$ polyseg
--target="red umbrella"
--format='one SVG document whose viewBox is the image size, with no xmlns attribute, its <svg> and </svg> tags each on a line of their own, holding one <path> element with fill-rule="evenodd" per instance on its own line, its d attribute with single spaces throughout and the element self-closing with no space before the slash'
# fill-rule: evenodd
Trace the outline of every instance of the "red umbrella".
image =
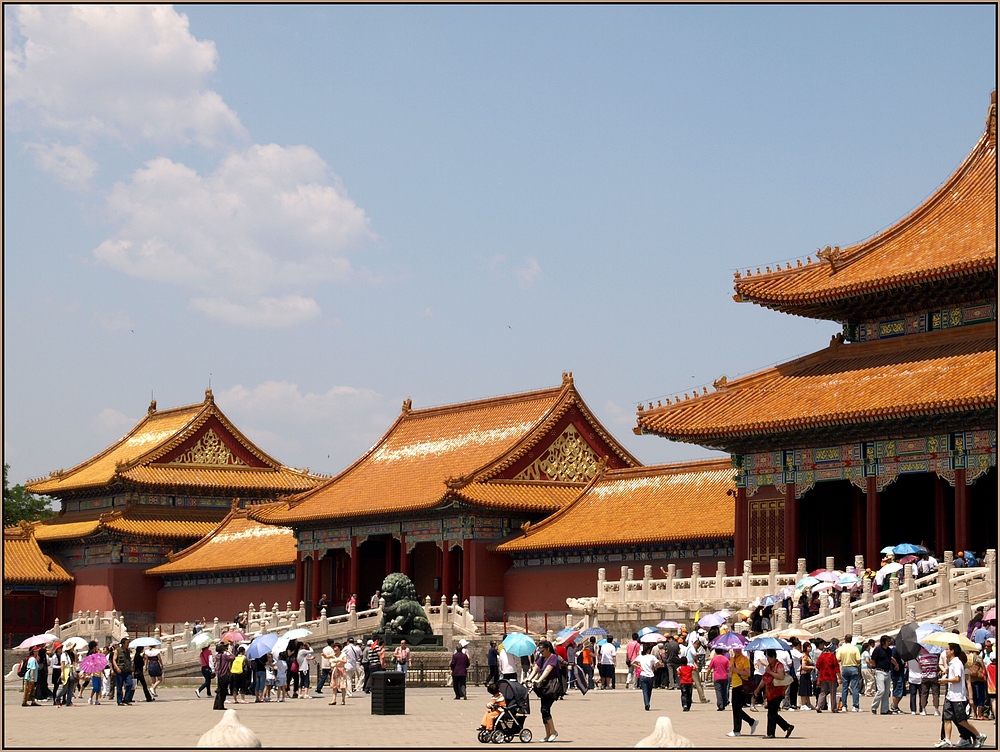
<svg viewBox="0 0 1000 752">
<path fill-rule="evenodd" d="M 828 571 L 824 568 L 820 568 L 810 572 L 808 576 L 815 577 L 819 575 L 821 573 Z"/>
<path fill-rule="evenodd" d="M 900 564 L 906 565 L 914 562 L 919 561 L 919 557 L 912 554 L 910 554 L 903 557 L 898 560 Z"/>
<path fill-rule="evenodd" d="M 238 630 L 232 630 L 225 633 L 221 638 L 222 642 L 229 642 L 233 644 L 247 640 L 245 634 Z"/>
</svg>

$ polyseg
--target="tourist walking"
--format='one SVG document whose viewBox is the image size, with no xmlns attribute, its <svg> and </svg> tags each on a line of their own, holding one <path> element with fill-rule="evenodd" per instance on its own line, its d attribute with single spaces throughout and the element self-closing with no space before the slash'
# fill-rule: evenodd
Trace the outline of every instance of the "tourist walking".
<svg viewBox="0 0 1000 752">
<path fill-rule="evenodd" d="M 142 686 L 145 701 L 150 702 L 155 699 L 151 694 L 146 682 L 145 675 L 145 664 L 144 647 L 137 647 L 133 659 L 133 679 L 135 683 Z"/>
<path fill-rule="evenodd" d="M 840 672 L 839 664 L 833 650 L 832 643 L 829 643 L 820 653 L 816 660 L 816 664 L 820 688 L 820 692 L 816 708 L 817 713 L 823 712 L 827 707 L 827 700 L 829 700 L 830 712 L 837 712 L 837 683 Z"/>
<path fill-rule="evenodd" d="M 813 644 L 809 641 L 804 641 L 801 645 L 801 666 L 799 676 L 799 710 L 814 710 L 813 705 L 810 703 L 813 696 L 813 684 L 816 671 L 815 663 L 813 657 Z"/>
<path fill-rule="evenodd" d="M 716 699 L 717 711 L 724 711 L 728 705 L 727 689 L 727 685 L 730 679 L 730 661 L 725 650 L 720 648 L 715 650 L 715 653 L 709 662 L 708 669 L 712 676 Z"/>
<path fill-rule="evenodd" d="M 405 639 L 401 639 L 399 644 L 394 650 L 393 655 L 396 666 L 396 670 L 403 674 L 403 681 L 405 682 L 411 656 L 411 649 Z"/>
<path fill-rule="evenodd" d="M 853 712 L 860 712 L 859 689 L 861 654 L 859 649 L 853 642 L 853 635 L 847 634 L 843 643 L 835 654 L 841 670 L 842 685 L 841 694 L 841 705 L 844 711 L 848 711 L 848 690 L 850 689 L 853 702 Z"/>
<path fill-rule="evenodd" d="M 121 638 L 119 645 L 114 648 L 113 656 L 112 669 L 115 675 L 115 693 L 116 701 L 119 706 L 132 704 L 134 690 L 133 667 L 131 654 L 128 648 L 129 638 Z"/>
<path fill-rule="evenodd" d="M 35 696 L 35 690 L 38 676 L 40 671 L 38 658 L 39 650 L 36 646 L 29 650 L 28 656 L 25 660 L 25 670 L 23 678 L 23 693 L 22 706 L 38 706 Z"/>
<path fill-rule="evenodd" d="M 601 687 L 602 690 L 615 689 L 615 664 L 617 649 L 614 644 L 613 640 L 610 635 L 605 640 L 604 644 L 600 646 L 600 653 L 598 669 Z"/>
<path fill-rule="evenodd" d="M 948 666 L 947 675 L 938 680 L 947 686 L 943 717 L 943 739 L 933 746 L 940 748 L 952 746 L 950 739 L 953 724 L 957 725 L 962 741 L 956 746 L 973 747 L 981 747 L 987 736 L 979 733 L 969 720 L 966 708 L 968 697 L 966 686 L 965 655 L 958 644 L 952 643 L 946 648 L 945 657 Z"/>
<path fill-rule="evenodd" d="M 219 643 L 216 649 L 216 653 L 214 657 L 215 671 L 217 681 L 216 692 L 213 708 L 215 710 L 225 710 L 226 699 L 229 691 L 230 684 L 232 680 L 231 667 L 235 657 L 229 650 L 225 643 Z"/>
<path fill-rule="evenodd" d="M 461 645 L 456 645 L 455 651 L 452 655 L 450 662 L 450 670 L 453 682 L 453 688 L 456 700 L 467 700 L 466 683 L 468 670 L 470 663 L 470 659 L 463 651 Z"/>
<path fill-rule="evenodd" d="M 734 648 L 732 658 L 730 662 L 730 682 L 732 694 L 732 705 L 733 729 L 726 735 L 732 737 L 740 737 L 744 720 L 750 727 L 750 735 L 755 732 L 758 722 L 748 715 L 744 709 L 749 699 L 748 687 L 751 673 L 750 668 L 750 661 L 740 648 Z"/>
<path fill-rule="evenodd" d="M 323 686 L 328 685 L 331 675 L 331 669 L 330 660 L 334 654 L 333 646 L 334 640 L 328 638 L 327 644 L 322 650 L 320 656 L 319 673 L 316 690 L 316 695 L 321 695 Z"/>
<path fill-rule="evenodd" d="M 872 652 L 875 646 L 875 641 L 870 639 L 865 644 L 861 654 L 862 658 L 861 664 L 862 686 L 862 690 L 866 697 L 874 697 L 876 690 L 875 675 L 874 664 L 872 660 Z"/>
<path fill-rule="evenodd" d="M 60 689 L 55 698 L 54 703 L 58 705 L 73 706 L 72 702 L 78 675 L 76 664 L 76 659 L 75 652 L 70 648 L 66 648 L 60 657 Z"/>
<path fill-rule="evenodd" d="M 338 692 L 341 696 L 341 704 L 346 706 L 348 680 L 346 667 L 347 663 L 347 657 L 342 650 L 340 643 L 334 643 L 333 648 L 333 656 L 330 660 L 331 671 L 330 680 L 330 686 L 333 697 L 330 705 L 336 705 Z"/>
<path fill-rule="evenodd" d="M 777 658 L 776 650 L 768 649 L 765 653 L 767 664 L 761 683 L 756 691 L 757 693 L 764 692 L 767 710 L 767 733 L 765 738 L 775 738 L 775 734 L 778 727 L 785 731 L 785 738 L 790 737 L 794 729 L 793 725 L 786 722 L 780 715 L 780 706 L 785 694 L 786 681 L 784 665 Z"/>
<path fill-rule="evenodd" d="M 872 702 L 871 713 L 886 715 L 890 713 L 891 679 L 892 662 L 888 636 L 882 635 L 879 639 L 879 644 L 872 650 L 872 661 L 874 665 L 876 690 Z"/>
<path fill-rule="evenodd" d="M 638 633 L 633 633 L 632 637 L 626 645 L 626 666 L 630 668 L 626 676 L 626 689 L 633 686 L 637 689 L 641 688 L 638 680 L 638 676 L 636 660 L 642 651 L 643 644 L 639 642 L 639 637 Z"/>
<path fill-rule="evenodd" d="M 920 667 L 921 678 L 920 689 L 920 715 L 927 715 L 928 699 L 933 701 L 934 716 L 940 715 L 940 707 L 939 657 L 922 647 L 917 660 Z"/>
<path fill-rule="evenodd" d="M 640 653 L 628 666 L 631 674 L 638 672 L 638 685 L 642 692 L 645 710 L 650 711 L 650 706 L 654 679 L 656 670 L 660 667 L 660 662 L 652 653 L 652 643 L 640 644 Z"/>
<path fill-rule="evenodd" d="M 214 657 L 210 646 L 206 645 L 201 651 L 200 656 L 200 668 L 204 681 L 196 691 L 196 696 L 200 698 L 202 690 L 205 690 L 207 698 L 212 696 L 211 687 L 211 680 L 215 677 L 214 666 Z"/>
<path fill-rule="evenodd" d="M 668 689 L 676 689 L 679 687 L 677 670 L 680 664 L 680 645 L 672 636 L 668 635 L 662 646 L 665 653 L 665 658 L 663 662 L 666 668 L 667 675 Z"/>
<path fill-rule="evenodd" d="M 299 673 L 299 684 L 300 692 L 299 697 L 303 699 L 310 699 L 309 691 L 310 681 L 310 662 L 312 661 L 314 653 L 308 643 L 302 642 L 296 655 L 296 659 Z"/>
<path fill-rule="evenodd" d="M 155 699 L 157 696 L 157 689 L 163 680 L 163 666 L 160 654 L 160 650 L 156 649 L 145 650 L 146 665 L 147 671 L 152 682 L 149 689 Z"/>
<path fill-rule="evenodd" d="M 682 711 L 686 712 L 690 711 L 692 702 L 693 684 L 693 667 L 689 664 L 686 656 L 681 656 L 678 669 L 679 685 L 680 690 Z"/>
<path fill-rule="evenodd" d="M 554 672 L 558 672 L 558 661 L 551 642 L 544 639 L 539 645 L 539 655 L 527 679 L 537 685 L 542 684 Z M 541 715 L 545 729 L 546 735 L 541 742 L 554 742 L 558 736 L 551 713 L 551 708 L 559 693 L 540 696 Z"/>
<path fill-rule="evenodd" d="M 500 676 L 499 665 L 499 652 L 497 648 L 497 644 L 495 640 L 489 640 L 489 648 L 487 652 L 487 659 L 488 675 L 486 680 L 486 684 L 496 684 L 499 680 Z"/>
<path fill-rule="evenodd" d="M 362 684 L 362 678 L 363 674 L 361 666 L 361 662 L 362 650 L 355 642 L 353 637 L 348 637 L 347 642 L 343 649 L 346 661 L 345 667 L 346 673 L 347 697 L 353 697 L 354 693 L 361 690 Z"/>
<path fill-rule="evenodd" d="M 700 703 L 707 703 L 702 682 L 701 672 L 705 664 L 705 651 L 702 645 L 701 639 L 696 633 L 692 633 L 693 637 L 689 638 L 687 646 L 684 651 L 684 655 L 687 659 L 689 664 L 693 669 L 693 677 L 694 687 L 698 694 Z"/>
</svg>

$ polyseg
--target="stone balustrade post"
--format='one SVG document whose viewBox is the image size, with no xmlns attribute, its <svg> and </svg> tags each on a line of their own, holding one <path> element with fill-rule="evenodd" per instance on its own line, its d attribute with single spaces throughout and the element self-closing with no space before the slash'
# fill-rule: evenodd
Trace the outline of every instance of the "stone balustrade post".
<svg viewBox="0 0 1000 752">
<path fill-rule="evenodd" d="M 674 591 L 674 583 L 676 575 L 676 565 L 672 563 L 667 565 L 667 572 L 666 595 L 664 600 L 673 600 L 675 596 Z"/>
<path fill-rule="evenodd" d="M 840 614 L 841 628 L 844 635 L 850 634 L 854 634 L 854 627 L 853 610 L 851 606 L 850 592 L 844 591 L 840 595 Z"/>
<path fill-rule="evenodd" d="M 358 624 L 358 618 L 356 609 L 352 608 L 348 614 L 348 626 L 349 630 L 353 632 L 357 630 Z M 426 604 L 429 608 L 429 597 Z"/>
<path fill-rule="evenodd" d="M 468 630 L 474 626 L 474 619 L 471 610 L 470 600 L 466 599 L 462 602 L 463 614 L 463 628 Z"/>
<path fill-rule="evenodd" d="M 902 619 L 903 615 L 902 595 L 900 590 L 900 586 L 898 578 L 891 578 L 889 582 L 890 586 L 890 601 L 891 599 L 890 616 L 892 621 L 897 622 Z"/>
<path fill-rule="evenodd" d="M 191 626 L 189 622 L 185 622 L 184 625 L 182 634 L 183 636 L 183 641 L 185 644 L 189 644 L 192 636 Z"/>
<path fill-rule="evenodd" d="M 831 556 L 827 556 L 825 559 L 825 567 L 828 571 L 832 572 L 836 569 L 835 564 L 835 557 Z"/>
<path fill-rule="evenodd" d="M 961 620 L 958 625 L 957 632 L 961 634 L 967 624 L 971 621 L 972 615 L 969 592 L 967 587 L 962 587 L 957 590 L 958 601 L 961 611 Z"/>
<path fill-rule="evenodd" d="M 869 578 L 864 578 L 862 581 L 862 602 L 866 604 L 871 603 L 874 596 L 872 590 L 873 579 Z"/>
<path fill-rule="evenodd" d="M 819 616 L 824 617 L 828 616 L 830 612 L 829 603 L 829 599 L 826 593 L 822 592 L 820 595 L 819 602 L 820 603 Z"/>
<path fill-rule="evenodd" d="M 864 572 L 865 567 L 865 563 L 864 556 L 859 554 L 854 556 L 854 566 L 859 574 Z"/>
<path fill-rule="evenodd" d="M 322 626 L 327 627 L 329 623 L 327 619 L 327 610 L 325 606 L 320 610 L 320 621 Z M 324 632 L 328 630 L 324 630 Z"/>
<path fill-rule="evenodd" d="M 443 626 L 448 620 L 447 618 L 448 606 L 448 601 L 446 596 L 442 594 L 440 606 L 439 621 Z"/>
<path fill-rule="evenodd" d="M 453 612 L 458 605 L 458 598 L 457 594 L 453 594 L 451 602 Z M 380 599 L 380 610 L 384 605 L 384 599 Z"/>
<path fill-rule="evenodd" d="M 792 617 L 791 621 L 792 627 L 798 628 L 801 623 L 801 613 L 799 608 L 797 605 L 793 605 L 792 612 Z"/>
<path fill-rule="evenodd" d="M 724 561 L 717 562 L 716 577 L 716 596 L 720 601 L 726 599 L 728 594 L 726 592 L 725 588 L 726 566 Z"/>
<path fill-rule="evenodd" d="M 777 591 L 777 576 L 779 572 L 779 561 L 776 557 L 769 560 L 768 587 L 768 594 L 775 594 Z"/>
<path fill-rule="evenodd" d="M 166 643 L 166 663 L 171 666 L 174 662 L 174 645 L 173 641 L 171 641 Z"/>
<path fill-rule="evenodd" d="M 641 595 L 643 603 L 647 603 L 651 600 L 650 581 L 652 578 L 652 565 L 644 565 L 643 570 L 643 581 Z"/>
<path fill-rule="evenodd" d="M 60 620 L 56 616 L 53 626 L 52 630 L 52 634 L 57 637 L 61 637 Z"/>
<path fill-rule="evenodd" d="M 299 622 L 306 621 L 306 609 L 305 602 L 303 599 L 299 604 L 297 620 Z"/>
<path fill-rule="evenodd" d="M 627 583 L 628 579 L 628 566 L 621 566 L 620 571 L 619 589 L 620 599 L 621 603 L 627 603 L 628 599 Z"/>
<path fill-rule="evenodd" d="M 908 605 L 906 608 L 906 623 L 916 622 L 916 610 L 915 605 Z"/>
<path fill-rule="evenodd" d="M 743 566 L 741 588 L 741 600 L 749 602 L 750 596 L 750 587 L 752 572 L 752 560 L 743 560 Z"/>
<path fill-rule="evenodd" d="M 774 617 L 774 621 L 773 628 L 779 633 L 784 631 L 787 627 L 787 615 L 785 609 L 780 606 L 780 604 L 775 604 L 775 607 L 773 611 Z"/>
<path fill-rule="evenodd" d="M 951 580 L 952 570 L 953 552 L 949 551 L 945 551 L 942 559 L 939 563 L 937 576 L 938 588 L 939 607 L 948 606 L 955 602 L 954 597 Z"/>
<path fill-rule="evenodd" d="M 800 580 L 808 574 L 807 563 L 805 558 L 797 558 L 796 578 L 796 582 Z"/>
<path fill-rule="evenodd" d="M 997 553 L 996 549 L 988 549 L 985 558 L 985 565 L 988 569 L 988 580 L 991 586 L 991 589 L 995 591 L 997 583 Z"/>
<path fill-rule="evenodd" d="M 162 634 L 159 624 L 157 624 L 154 630 L 154 638 L 158 640 L 161 640 Z"/>
<path fill-rule="evenodd" d="M 222 636 L 221 626 L 218 617 L 213 617 L 213 621 L 212 632 L 214 638 L 218 639 Z M 186 622 L 186 629 L 188 626 Z"/>
<path fill-rule="evenodd" d="M 600 606 L 604 604 L 606 599 L 605 592 L 606 569 L 602 567 L 598 569 L 597 605 Z"/>
<path fill-rule="evenodd" d="M 287 600 L 286 605 L 286 614 L 291 612 L 292 610 L 292 602 Z"/>
<path fill-rule="evenodd" d="M 698 585 L 700 577 L 700 561 L 696 561 L 692 563 L 692 568 L 690 582 L 690 593 L 689 598 L 695 601 L 700 601 Z"/>
</svg>

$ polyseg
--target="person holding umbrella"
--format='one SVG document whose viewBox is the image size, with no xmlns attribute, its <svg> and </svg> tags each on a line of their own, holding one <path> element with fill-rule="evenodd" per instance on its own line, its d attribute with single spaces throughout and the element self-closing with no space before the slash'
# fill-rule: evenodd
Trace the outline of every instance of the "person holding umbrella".
<svg viewBox="0 0 1000 752">
<path fill-rule="evenodd" d="M 762 680 L 754 694 L 759 694 L 764 691 L 767 710 L 767 733 L 765 738 L 774 738 L 777 727 L 782 728 L 785 732 L 785 738 L 790 737 L 794 729 L 794 725 L 788 723 L 780 715 L 780 706 L 784 698 L 787 684 L 785 677 L 785 669 L 783 664 L 777 657 L 776 649 L 769 648 L 764 651 L 767 659 L 767 665 Z"/>
</svg>

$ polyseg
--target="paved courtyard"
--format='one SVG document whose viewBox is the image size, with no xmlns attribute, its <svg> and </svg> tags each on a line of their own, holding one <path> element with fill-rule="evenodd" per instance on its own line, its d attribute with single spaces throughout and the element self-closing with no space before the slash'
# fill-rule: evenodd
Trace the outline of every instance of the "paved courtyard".
<svg viewBox="0 0 1000 752">
<path fill-rule="evenodd" d="M 650 713 L 643 710 L 640 691 L 618 689 L 613 691 L 590 691 L 585 697 L 575 691 L 554 706 L 553 715 L 559 734 L 555 749 L 628 748 L 651 733 L 659 715 L 670 716 L 676 731 L 701 748 L 761 749 L 766 748 L 930 748 L 938 738 L 940 718 L 904 715 L 872 716 L 864 699 L 861 713 L 838 714 L 807 712 L 785 713 L 786 719 L 796 727 L 790 739 L 763 740 L 765 712 L 750 714 L 761 721 L 757 735 L 729 739 L 731 712 L 717 712 L 714 703 L 695 703 L 690 713 L 681 713 L 678 691 L 655 690 Z M 451 688 L 412 688 L 406 691 L 406 715 L 372 717 L 370 696 L 362 695 L 349 700 L 347 706 L 329 706 L 329 694 L 313 699 L 261 704 L 233 705 L 242 723 L 256 732 L 264 747 L 459 748 L 488 749 L 475 738 L 488 696 L 483 687 L 471 687 L 469 701 L 454 701 Z M 222 718 L 208 699 L 197 699 L 190 686 L 161 688 L 157 702 L 118 707 L 113 701 L 97 707 L 83 703 L 71 708 L 21 707 L 18 689 L 9 683 L 4 694 L 4 747 L 80 749 L 194 747 L 202 734 Z M 542 730 L 538 700 L 533 697 L 527 724 L 536 737 L 528 746 L 515 739 L 509 747 L 537 746 Z M 996 729 L 984 722 L 978 729 L 988 734 L 987 747 L 996 747 Z"/>
</svg>

